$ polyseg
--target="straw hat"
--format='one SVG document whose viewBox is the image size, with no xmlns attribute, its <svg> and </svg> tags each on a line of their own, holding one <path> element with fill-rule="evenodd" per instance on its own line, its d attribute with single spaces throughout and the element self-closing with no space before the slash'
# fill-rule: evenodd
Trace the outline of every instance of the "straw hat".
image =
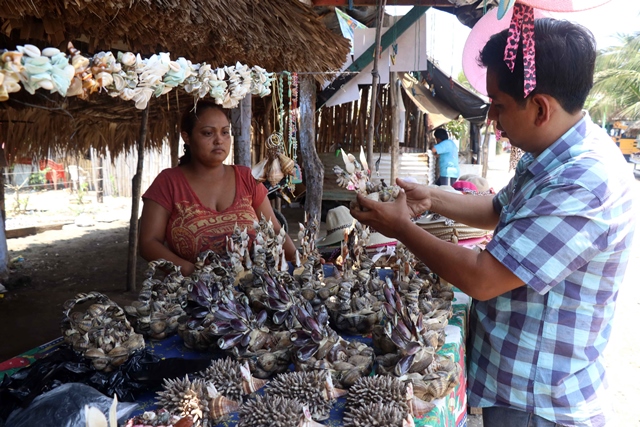
<svg viewBox="0 0 640 427">
<path fill-rule="evenodd" d="M 338 243 L 344 238 L 344 230 L 348 229 L 353 226 L 356 220 L 352 217 L 348 208 L 344 206 L 339 206 L 328 211 L 326 219 L 327 231 L 327 235 L 323 238 L 317 241 L 316 246 L 320 247 L 325 246 L 330 246 Z M 370 234 L 369 239 L 369 246 L 378 246 L 386 244 L 397 243 L 396 239 L 389 238 L 379 233 L 375 232 Z"/>
<path fill-rule="evenodd" d="M 478 175 L 470 174 L 468 175 L 464 175 L 459 178 L 459 181 L 465 181 L 473 184 L 478 192 L 482 192 L 489 191 L 491 188 L 488 181 L 484 178 Z"/>
</svg>

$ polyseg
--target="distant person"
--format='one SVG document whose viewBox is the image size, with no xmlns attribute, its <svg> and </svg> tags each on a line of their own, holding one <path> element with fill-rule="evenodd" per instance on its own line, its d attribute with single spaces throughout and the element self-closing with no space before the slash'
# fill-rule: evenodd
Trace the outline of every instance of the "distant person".
<svg viewBox="0 0 640 427">
<path fill-rule="evenodd" d="M 438 185 L 451 185 L 456 182 L 456 181 L 459 176 L 458 153 L 458 146 L 453 140 L 449 139 L 448 133 L 445 129 L 439 128 L 434 131 L 434 136 L 437 142 L 435 146 L 431 149 L 433 153 L 438 155 L 438 162 L 440 173 L 440 177 L 438 181 Z"/>
<path fill-rule="evenodd" d="M 141 217 L 139 243 L 141 256 L 148 261 L 163 258 L 181 267 L 182 275 L 192 275 L 198 254 L 209 249 L 222 254 L 226 249 L 226 237 L 232 234 L 235 226 L 246 228 L 251 238 L 255 237 L 253 223 L 263 215 L 272 221 L 276 233 L 280 231 L 280 224 L 274 214 L 267 196 L 267 189 L 253 178 L 250 167 L 235 165 L 227 165 L 223 163 L 230 151 L 231 141 L 230 123 L 225 111 L 211 100 L 200 100 L 195 108 L 189 106 L 182 116 L 181 131 L 185 152 L 177 167 L 166 169 L 160 173 L 143 196 L 144 206 Z M 287 235 L 284 247 L 287 259 L 294 260 L 296 248 Z"/>
</svg>

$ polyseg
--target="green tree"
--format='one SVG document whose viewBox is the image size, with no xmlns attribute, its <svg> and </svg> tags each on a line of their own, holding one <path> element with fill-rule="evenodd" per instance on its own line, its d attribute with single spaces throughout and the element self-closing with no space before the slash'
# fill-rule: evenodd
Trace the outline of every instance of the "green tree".
<svg viewBox="0 0 640 427">
<path fill-rule="evenodd" d="M 610 117 L 617 117 L 629 120 L 640 120 L 640 32 L 632 35 L 618 35 L 620 44 L 605 49 L 599 52 L 596 61 L 596 70 L 594 78 L 594 86 L 587 101 L 586 107 L 595 120 L 605 122 Z"/>
</svg>

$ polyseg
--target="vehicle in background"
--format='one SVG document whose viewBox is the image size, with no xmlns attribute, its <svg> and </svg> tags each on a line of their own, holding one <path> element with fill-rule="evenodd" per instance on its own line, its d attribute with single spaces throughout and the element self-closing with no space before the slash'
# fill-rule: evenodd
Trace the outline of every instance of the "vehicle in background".
<svg viewBox="0 0 640 427">
<path fill-rule="evenodd" d="M 640 141 L 640 134 L 638 124 L 636 123 L 619 120 L 614 122 L 609 132 L 612 138 L 621 151 L 626 160 L 629 161 L 632 155 L 640 151 L 639 143 Z"/>
</svg>

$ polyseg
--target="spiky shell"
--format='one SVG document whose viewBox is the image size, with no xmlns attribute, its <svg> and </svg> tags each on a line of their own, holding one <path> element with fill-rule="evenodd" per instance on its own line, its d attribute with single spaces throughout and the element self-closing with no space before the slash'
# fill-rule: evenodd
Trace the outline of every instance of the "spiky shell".
<svg viewBox="0 0 640 427">
<path fill-rule="evenodd" d="M 413 424 L 407 420 L 407 414 L 395 406 L 390 405 L 386 405 L 382 403 L 372 403 L 366 405 L 353 408 L 348 408 L 343 419 L 343 425 L 346 427 L 367 427 L 375 425 L 389 427 L 402 427 Z"/>
<path fill-rule="evenodd" d="M 301 403 L 295 400 L 273 395 L 266 395 L 262 396 L 258 395 L 255 400 L 248 400 L 239 410 L 239 418 L 238 427 L 298 427 L 304 418 L 304 409 Z"/>
<path fill-rule="evenodd" d="M 157 393 L 157 403 L 172 414 L 182 417 L 191 417 L 194 427 L 209 427 L 221 421 L 229 414 L 237 410 L 239 406 L 238 402 L 233 401 L 221 395 L 211 383 L 207 383 L 201 379 L 196 379 L 192 381 L 186 375 L 184 379 L 165 379 L 163 386 L 163 390 Z"/>
<path fill-rule="evenodd" d="M 158 406 L 162 407 L 172 414 L 182 417 L 191 416 L 194 422 L 194 426 L 204 426 L 208 425 L 209 413 L 208 397 L 205 382 L 198 379 L 192 381 L 186 376 L 182 379 L 165 379 L 163 385 L 163 390 L 157 393 L 157 399 Z"/>
<path fill-rule="evenodd" d="M 294 399 L 308 407 L 312 417 L 315 420 L 323 420 L 328 418 L 332 405 L 336 399 L 336 390 L 333 386 L 330 375 L 328 371 L 308 371 L 306 372 L 289 372 L 281 374 L 274 378 L 265 388 L 266 393 L 291 399 Z"/>
<path fill-rule="evenodd" d="M 406 415 L 409 409 L 407 403 L 406 384 L 394 377 L 377 375 L 373 377 L 362 377 L 350 388 L 347 397 L 347 406 L 351 408 L 358 408 L 379 402 L 384 402 L 386 406 L 393 406 L 397 408 Z"/>
<path fill-rule="evenodd" d="M 204 377 L 205 381 L 212 382 L 220 393 L 230 399 L 238 402 L 242 402 L 242 396 L 253 393 L 266 384 L 266 381 L 242 374 L 243 366 L 238 362 L 228 357 L 224 359 L 214 360 L 204 373 Z M 247 365 L 244 369 L 249 369 Z"/>
</svg>

